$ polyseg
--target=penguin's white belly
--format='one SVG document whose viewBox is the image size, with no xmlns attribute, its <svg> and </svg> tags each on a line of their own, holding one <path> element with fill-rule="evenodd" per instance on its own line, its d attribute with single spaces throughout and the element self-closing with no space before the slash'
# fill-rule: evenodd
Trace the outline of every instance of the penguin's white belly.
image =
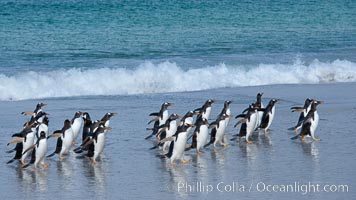
<svg viewBox="0 0 356 200">
<path fill-rule="evenodd" d="M 174 145 L 172 159 L 182 159 L 185 148 L 185 147 L 187 140 L 187 132 L 183 132 L 179 133 L 175 142 Z"/>
<path fill-rule="evenodd" d="M 67 129 L 64 134 L 64 138 L 62 135 L 62 147 L 61 154 L 65 153 L 69 153 L 68 152 L 70 149 L 71 148 L 74 137 L 73 136 L 73 132 L 71 128 L 69 129 Z"/>
<path fill-rule="evenodd" d="M 315 135 L 313 135 L 315 131 L 318 126 L 319 119 L 319 115 L 318 115 L 317 111 L 315 111 L 314 116 L 314 121 L 312 121 L 311 126 L 311 133 L 313 137 Z"/>
<path fill-rule="evenodd" d="M 187 124 L 194 124 L 193 119 L 194 121 L 193 117 L 190 117 L 186 118 L 184 123 Z M 192 128 L 193 127 L 189 127 L 187 130 L 188 134 Z"/>
<path fill-rule="evenodd" d="M 160 126 L 164 124 L 165 124 L 165 123 L 169 116 L 168 115 L 168 110 L 164 111 L 163 114 L 162 119 L 159 119 L 159 124 Z"/>
<path fill-rule="evenodd" d="M 103 152 L 105 141 L 105 134 L 99 134 L 97 137 L 97 142 L 94 143 L 94 153 L 98 154 L 98 155 Z"/>
<path fill-rule="evenodd" d="M 26 141 L 23 142 L 23 148 L 22 153 L 23 153 L 34 144 L 35 132 L 33 131 L 29 133 L 28 133 L 26 137 Z M 26 158 L 32 151 L 30 151 L 26 152 L 26 153 L 22 155 L 21 160 L 23 160 L 23 162 Z"/>
<path fill-rule="evenodd" d="M 227 118 L 225 119 L 226 127 L 227 127 L 229 123 L 230 119 L 231 118 Z M 227 109 L 226 112 L 227 115 L 231 115 L 231 113 L 230 109 Z"/>
<path fill-rule="evenodd" d="M 257 120 L 257 114 L 253 114 L 250 116 L 250 120 L 246 122 L 246 138 L 248 138 L 254 131 L 256 126 Z"/>
<path fill-rule="evenodd" d="M 72 126 L 73 136 L 74 140 L 78 137 L 83 123 L 83 121 L 81 117 L 77 118 L 76 118 L 73 123 Z"/>
<path fill-rule="evenodd" d="M 200 131 L 197 136 L 197 148 L 198 150 L 206 144 L 208 137 L 209 133 L 208 135 L 208 127 L 207 125 L 204 125 L 200 126 Z"/>
<path fill-rule="evenodd" d="M 273 106 L 271 112 L 270 114 L 269 112 L 269 121 L 267 126 L 266 129 L 268 129 L 271 125 L 273 121 L 275 114 L 275 106 Z"/>
<path fill-rule="evenodd" d="M 226 124 L 225 120 L 221 120 L 219 123 L 219 127 L 217 127 L 216 132 L 216 142 L 221 141 L 222 141 L 223 137 L 225 132 Z"/>
<path fill-rule="evenodd" d="M 257 120 L 257 127 L 256 127 L 257 129 L 260 125 L 262 121 L 263 113 L 265 112 L 261 111 L 258 111 L 257 114 L 258 115 Z"/>
<path fill-rule="evenodd" d="M 173 136 L 177 130 L 177 125 L 176 121 L 172 121 L 170 124 L 170 128 L 168 130 L 167 128 L 166 135 L 167 138 Z"/>
<path fill-rule="evenodd" d="M 36 155 L 35 166 L 37 166 L 39 162 L 43 161 L 43 159 L 44 159 L 47 152 L 48 147 L 47 140 L 48 139 L 41 139 L 39 142 L 39 144 L 37 148 L 36 149 Z"/>
<path fill-rule="evenodd" d="M 209 108 L 206 108 L 206 110 L 202 115 L 202 117 L 208 120 L 209 120 L 210 115 L 211 111 L 211 107 L 207 107 Z"/>
</svg>

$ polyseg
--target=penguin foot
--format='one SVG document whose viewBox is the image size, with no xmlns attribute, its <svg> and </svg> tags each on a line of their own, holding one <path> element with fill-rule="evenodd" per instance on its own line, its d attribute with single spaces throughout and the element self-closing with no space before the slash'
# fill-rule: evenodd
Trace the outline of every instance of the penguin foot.
<svg viewBox="0 0 356 200">
<path fill-rule="evenodd" d="M 321 140 L 318 138 L 313 138 L 313 141 L 318 142 Z"/>
<path fill-rule="evenodd" d="M 201 155 L 202 153 L 199 149 L 197 152 L 197 155 Z"/>
<path fill-rule="evenodd" d="M 246 140 L 246 144 L 252 144 L 254 142 Z"/>
<path fill-rule="evenodd" d="M 301 138 L 302 141 L 305 142 L 305 139 L 304 134 Z"/>
<path fill-rule="evenodd" d="M 23 160 L 19 160 L 21 164 L 21 167 L 23 167 L 27 165 Z"/>
<path fill-rule="evenodd" d="M 78 142 L 77 141 L 73 141 L 72 144 L 73 145 L 78 144 Z"/>
<path fill-rule="evenodd" d="M 59 159 L 59 161 L 63 161 L 64 159 L 64 157 L 60 156 Z"/>
<path fill-rule="evenodd" d="M 184 163 L 188 163 L 190 161 L 188 160 L 181 159 L 181 162 Z"/>
<path fill-rule="evenodd" d="M 35 170 L 37 171 L 39 168 L 35 166 L 34 169 Z"/>
<path fill-rule="evenodd" d="M 176 166 L 177 164 L 173 162 L 171 162 L 170 165 L 172 167 Z"/>
<path fill-rule="evenodd" d="M 269 129 L 265 129 L 264 132 L 264 134 L 269 134 L 270 132 L 270 130 Z"/>
<path fill-rule="evenodd" d="M 98 165 L 100 163 L 98 162 L 93 159 L 92 161 L 94 166 Z"/>
<path fill-rule="evenodd" d="M 46 168 L 50 165 L 49 164 L 45 163 L 41 165 L 44 167 L 42 168 Z"/>
</svg>

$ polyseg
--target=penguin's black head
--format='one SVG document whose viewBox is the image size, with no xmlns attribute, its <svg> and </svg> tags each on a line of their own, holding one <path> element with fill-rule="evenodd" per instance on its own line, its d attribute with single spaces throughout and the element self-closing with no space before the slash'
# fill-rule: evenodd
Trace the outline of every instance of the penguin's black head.
<svg viewBox="0 0 356 200">
<path fill-rule="evenodd" d="M 312 103 L 313 99 L 309 98 L 308 97 L 305 101 L 304 107 L 305 109 Z"/>
<path fill-rule="evenodd" d="M 82 117 L 80 116 L 84 113 L 80 111 L 77 111 L 74 116 L 74 118 L 77 118 Z"/>
<path fill-rule="evenodd" d="M 262 97 L 263 93 L 258 93 L 257 96 L 257 102 L 260 103 L 262 102 Z"/>
<path fill-rule="evenodd" d="M 224 102 L 225 107 L 227 105 L 229 105 L 233 102 L 230 100 L 228 100 Z"/>
<path fill-rule="evenodd" d="M 64 122 L 64 128 L 67 129 L 71 127 L 71 121 L 68 119 L 67 118 Z"/>
<path fill-rule="evenodd" d="M 42 122 L 48 126 L 49 122 L 49 117 L 48 119 L 47 114 L 43 119 L 43 121 Z"/>
<path fill-rule="evenodd" d="M 169 118 L 171 121 L 181 118 L 180 116 L 174 113 L 172 114 L 171 114 Z"/>
<path fill-rule="evenodd" d="M 269 103 L 270 105 L 274 105 L 276 103 L 280 101 L 280 99 L 271 99 Z"/>
<path fill-rule="evenodd" d="M 46 133 L 43 131 L 41 131 L 40 134 L 40 139 L 42 139 L 46 138 Z"/>
<path fill-rule="evenodd" d="M 202 118 L 202 124 L 209 124 L 208 120 L 206 118 Z"/>
<path fill-rule="evenodd" d="M 206 106 L 210 106 L 213 104 L 211 103 L 215 103 L 217 101 L 213 99 L 208 99 L 205 103 Z"/>
<path fill-rule="evenodd" d="M 44 102 L 39 102 L 36 106 L 37 109 L 39 109 L 47 105 L 48 104 L 42 103 Z"/>
<path fill-rule="evenodd" d="M 169 106 L 173 106 L 176 104 L 172 103 L 166 102 L 162 104 L 161 109 L 162 110 L 166 110 Z"/>
<path fill-rule="evenodd" d="M 88 112 L 84 112 L 82 117 L 84 120 L 91 121 L 91 120 L 90 116 Z"/>
</svg>

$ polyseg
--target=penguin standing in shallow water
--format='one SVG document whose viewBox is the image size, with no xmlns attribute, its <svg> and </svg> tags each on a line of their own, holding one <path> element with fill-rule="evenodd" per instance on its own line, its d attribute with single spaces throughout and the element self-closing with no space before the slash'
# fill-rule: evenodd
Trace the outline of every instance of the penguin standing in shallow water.
<svg viewBox="0 0 356 200">
<path fill-rule="evenodd" d="M 208 130 L 209 123 L 207 119 L 203 118 L 200 118 L 196 123 L 196 127 L 193 134 L 191 147 L 189 148 L 196 149 L 198 155 L 202 154 L 200 150 L 206 145 L 207 141 L 209 135 Z"/>
<path fill-rule="evenodd" d="M 40 163 L 44 169 L 45 168 L 49 166 L 45 162 L 45 158 L 47 151 L 48 146 L 47 143 L 47 137 L 45 132 L 41 130 L 40 135 L 40 136 L 37 141 L 36 144 L 33 145 L 29 148 L 24 151 L 24 153 L 26 153 L 31 150 L 34 149 L 32 152 L 34 159 L 34 160 L 27 164 L 23 166 L 23 168 L 27 168 L 29 165 L 34 163 L 34 167 L 36 171 L 37 170 Z"/>
<path fill-rule="evenodd" d="M 197 118 L 197 120 L 201 118 L 205 118 L 205 119 L 209 120 L 210 115 L 211 111 L 211 108 L 212 104 L 216 102 L 215 100 L 210 99 L 208 100 L 207 100 L 201 108 L 198 108 L 194 110 L 194 112 L 198 112 L 200 113 Z"/>
<path fill-rule="evenodd" d="M 265 108 L 264 107 L 262 100 L 262 97 L 263 93 L 258 93 L 256 99 L 257 99 L 255 105 L 260 111 L 258 111 L 257 125 L 257 129 L 261 124 L 263 115 L 264 112 L 261 109 Z"/>
<path fill-rule="evenodd" d="M 257 116 L 258 118 L 257 109 L 258 105 L 256 106 L 255 104 L 251 104 L 248 109 L 248 110 L 247 114 L 241 114 L 235 117 L 236 118 L 242 117 L 244 119 L 239 120 L 234 126 L 235 128 L 238 124 L 242 123 L 241 128 L 238 137 L 241 138 L 244 136 L 246 137 L 246 143 L 250 144 L 251 143 L 250 138 L 252 135 L 256 128 L 257 122 Z"/>
<path fill-rule="evenodd" d="M 160 127 L 161 126 L 165 123 L 169 116 L 168 109 L 169 106 L 174 106 L 174 103 L 173 103 L 166 102 L 162 104 L 161 107 L 160 111 L 157 113 L 152 113 L 148 116 L 155 116 L 155 118 L 149 121 L 148 124 L 155 122 L 153 128 L 151 129 L 146 129 L 148 130 L 152 130 L 152 133 L 144 139 L 147 139 L 157 134 L 160 130 L 159 126 Z"/>
<path fill-rule="evenodd" d="M 281 100 L 277 99 L 271 99 L 269 103 L 266 108 L 262 109 L 258 109 L 261 110 L 265 111 L 264 112 L 263 114 L 261 123 L 259 127 L 260 129 L 264 129 L 264 133 L 266 134 L 269 133 L 269 128 L 271 125 L 273 121 L 275 114 L 275 103 L 279 102 Z"/>
<path fill-rule="evenodd" d="M 177 124 L 176 120 L 180 118 L 180 116 L 174 113 L 175 114 L 171 114 L 171 116 L 166 120 L 165 124 L 160 127 L 161 130 L 160 131 L 157 136 L 157 137 L 159 141 L 165 138 L 171 137 L 172 136 L 176 133 L 177 129 Z M 171 142 L 172 141 L 168 141 L 163 144 L 163 152 L 166 152 L 167 147 L 169 147 Z"/>
<path fill-rule="evenodd" d="M 84 112 L 82 117 L 83 119 L 83 124 L 82 139 L 82 143 L 84 142 L 87 137 L 90 133 L 90 129 L 92 125 L 92 123 L 89 113 L 85 112 Z"/>
<path fill-rule="evenodd" d="M 223 114 L 217 118 L 215 122 L 211 123 L 208 128 L 212 128 L 211 133 L 211 138 L 209 143 L 204 146 L 205 147 L 209 146 L 210 144 L 214 144 L 214 148 L 216 148 L 216 144 L 219 143 L 225 147 L 229 144 L 223 142 L 224 138 L 225 131 L 226 127 L 226 121 L 224 121 L 228 118 L 232 118 L 231 117 L 230 115 Z"/>
<path fill-rule="evenodd" d="M 79 111 L 78 112 L 77 111 L 71 121 L 71 125 L 73 133 L 73 144 L 76 144 L 77 143 L 76 140 L 79 135 L 81 128 L 83 124 L 83 121 L 82 117 L 81 117 L 83 113 Z"/>
<path fill-rule="evenodd" d="M 56 147 L 55 152 L 47 156 L 47 157 L 51 157 L 55 155 L 55 154 L 59 154 L 59 159 L 61 162 L 64 158 L 63 156 L 68 154 L 70 149 L 72 145 L 73 139 L 73 132 L 71 127 L 71 123 L 67 118 L 64 122 L 64 125 L 62 129 L 60 130 L 56 130 L 53 134 L 48 136 L 48 138 L 54 137 L 58 137 Z"/>
<path fill-rule="evenodd" d="M 325 103 L 323 102 L 325 101 L 320 101 L 312 100 L 311 107 L 311 108 L 304 120 L 302 125 L 300 133 L 294 137 L 290 138 L 293 140 L 297 139 L 300 135 L 302 141 L 305 141 L 305 136 L 311 136 L 314 142 L 315 141 L 320 141 L 320 139 L 316 138 L 315 135 L 315 131 L 318 126 L 319 118 L 319 116 L 316 108 L 317 106 L 317 105 Z"/>
<path fill-rule="evenodd" d="M 291 108 L 292 112 L 301 112 L 297 123 L 294 127 L 289 128 L 288 130 L 292 130 L 296 131 L 296 134 L 298 134 L 297 130 L 301 128 L 302 125 L 304 120 L 311 108 L 311 105 L 313 100 L 309 98 L 307 98 L 303 107 L 293 107 Z"/>
<path fill-rule="evenodd" d="M 222 110 L 218 116 L 218 117 L 224 114 L 229 116 L 231 115 L 230 104 L 233 102 L 229 100 L 228 100 L 224 102 L 224 106 Z M 230 119 L 231 118 L 226 118 L 225 120 L 226 124 L 226 128 L 228 126 Z"/>
<path fill-rule="evenodd" d="M 169 152 L 166 154 L 164 155 L 169 158 L 170 158 L 170 165 L 173 166 L 175 165 L 174 161 L 178 159 L 182 162 L 185 163 L 189 162 L 189 160 L 184 160 L 183 157 L 187 141 L 187 135 L 188 135 L 187 131 L 188 127 L 192 127 L 196 125 L 193 124 L 183 124 L 183 125 L 179 127 L 176 133 L 171 137 L 173 140 L 170 145 Z"/>
</svg>

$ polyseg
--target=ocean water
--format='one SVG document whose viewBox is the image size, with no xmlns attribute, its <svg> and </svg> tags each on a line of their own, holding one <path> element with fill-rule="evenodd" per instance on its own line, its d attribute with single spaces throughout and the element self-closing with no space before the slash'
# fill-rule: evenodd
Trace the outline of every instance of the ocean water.
<svg viewBox="0 0 356 200">
<path fill-rule="evenodd" d="M 296 2 L 270 1 L 143 1 L 79 1 L 75 0 L 61 1 L 33 1 L 5 0 L 0 2 L 0 100 L 18 100 L 53 97 L 66 97 L 88 95 L 121 95 L 192 91 L 230 87 L 282 84 L 345 82 L 356 82 L 356 3 L 352 1 L 300 1 Z M 280 78 L 274 79 L 277 74 Z"/>
<path fill-rule="evenodd" d="M 0 126 L 3 135 L 0 139 L 0 191 L 4 199 L 68 199 L 79 198 L 102 199 L 189 199 L 193 198 L 210 199 L 257 199 L 306 199 L 351 199 L 356 195 L 354 175 L 356 166 L 354 123 L 356 119 L 355 91 L 356 85 L 356 1 L 300 1 L 296 2 L 276 1 L 229 1 L 225 0 L 195 1 L 104 1 L 55 0 L 51 1 L 2 0 L 0 6 Z M 257 92 L 264 92 L 264 105 L 272 98 L 280 98 L 270 135 L 257 135 L 254 144 L 246 145 L 229 140 L 238 131 L 231 126 L 237 121 L 232 120 L 227 130 L 227 138 L 230 144 L 227 148 L 205 149 L 201 156 L 196 156 L 194 152 L 186 152 L 185 156 L 191 162 L 173 167 L 169 166 L 168 160 L 159 158 L 160 150 L 149 150 L 154 141 L 144 139 L 150 118 L 147 114 L 157 111 L 162 103 L 167 101 L 177 103 L 169 110 L 180 115 L 201 106 L 209 97 L 217 100 L 212 109 L 212 120 L 219 113 L 225 100 L 233 100 L 231 107 L 232 115 L 237 115 L 255 100 Z M 17 163 L 4 164 L 14 156 L 5 152 L 11 148 L 6 146 L 12 134 L 19 131 L 27 118 L 19 114 L 23 111 L 32 110 L 40 100 L 49 104 L 43 109 L 50 114 L 50 132 L 61 128 L 64 120 L 73 117 L 75 111 L 88 111 L 94 119 L 99 119 L 107 112 L 118 112 L 119 116 L 113 118 L 110 126 L 114 129 L 108 133 L 105 148 L 98 167 L 91 165 L 87 159 L 72 153 L 61 163 L 56 156 L 47 160 L 50 165 L 47 170 L 21 169 Z M 289 140 L 294 134 L 286 130 L 295 124 L 298 116 L 288 110 L 292 106 L 301 105 L 307 96 L 327 102 L 318 108 L 321 119 L 316 134 L 322 141 L 305 143 Z M 280 187 L 293 184 L 299 191 L 267 191 L 267 185 Z M 54 150 L 55 140 L 49 140 L 49 154 Z M 317 184 L 328 187 L 313 190 Z M 211 185 L 213 190 L 208 192 Z"/>
</svg>

